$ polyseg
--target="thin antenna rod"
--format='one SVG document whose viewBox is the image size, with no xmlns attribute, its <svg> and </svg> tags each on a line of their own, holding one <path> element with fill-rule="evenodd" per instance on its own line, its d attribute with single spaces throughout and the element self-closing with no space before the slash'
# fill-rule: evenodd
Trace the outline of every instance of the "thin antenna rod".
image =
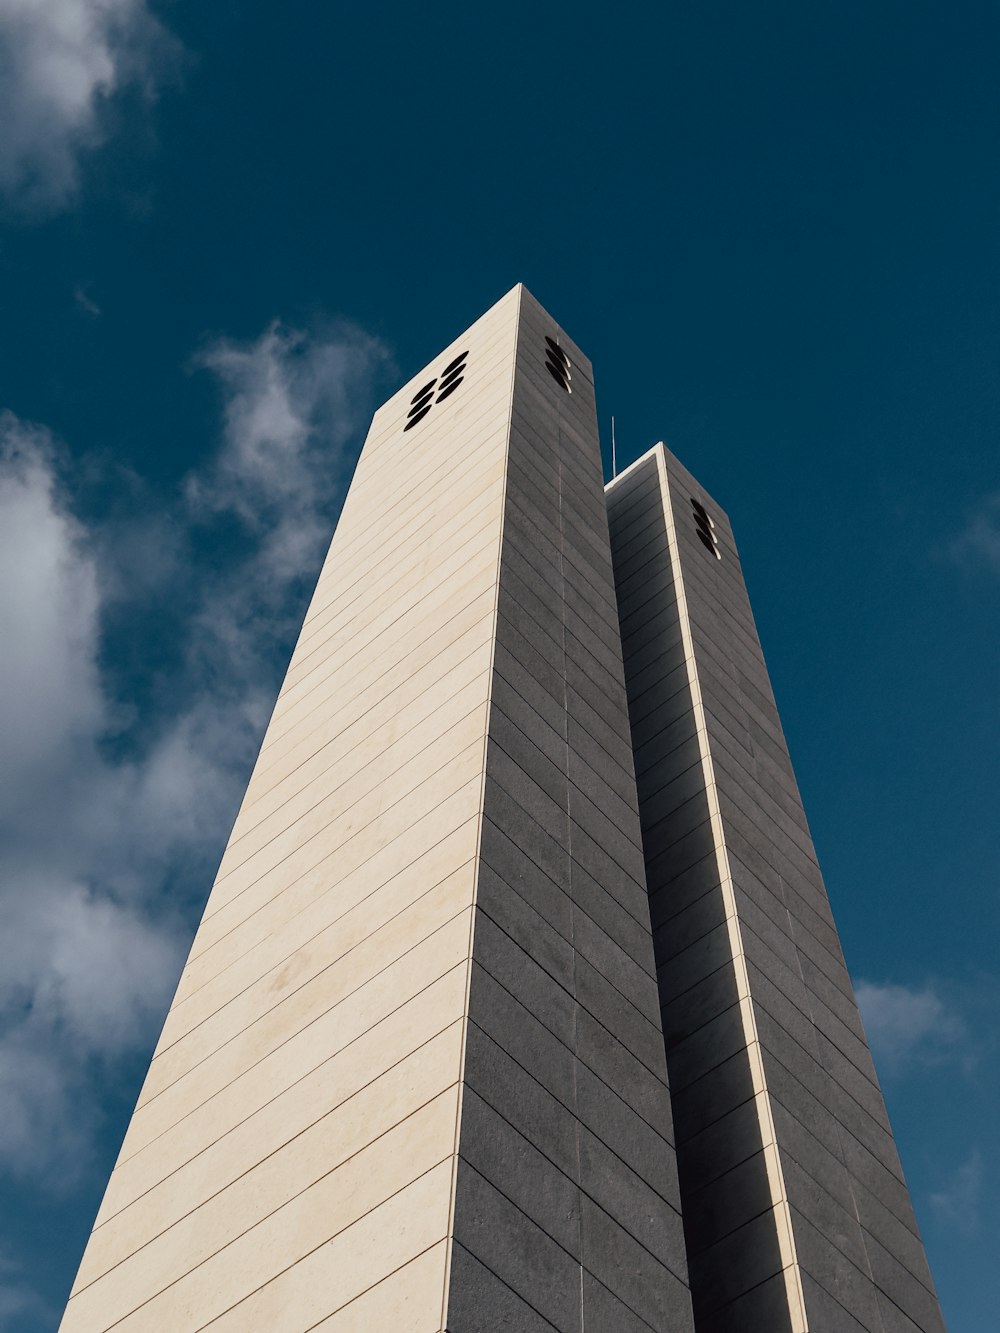
<svg viewBox="0 0 1000 1333">
<path fill-rule="evenodd" d="M 616 451 L 614 416 L 612 414 L 611 421 L 612 450 L 613 480 L 617 474 Z"/>
</svg>

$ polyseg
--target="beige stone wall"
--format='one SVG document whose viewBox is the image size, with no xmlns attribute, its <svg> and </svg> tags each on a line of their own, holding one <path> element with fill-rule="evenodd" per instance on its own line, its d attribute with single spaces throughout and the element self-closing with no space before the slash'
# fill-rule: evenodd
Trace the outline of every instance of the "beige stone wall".
<svg viewBox="0 0 1000 1333">
<path fill-rule="evenodd" d="M 446 1283 L 507 455 L 519 291 L 515 289 L 376 414 L 251 780 L 83 1260 L 62 1327 L 65 1333 L 123 1330 L 334 1330 L 439 1329 Z M 469 354 L 465 383 L 412 431 L 401 431 L 412 394 L 465 349 Z"/>
</svg>

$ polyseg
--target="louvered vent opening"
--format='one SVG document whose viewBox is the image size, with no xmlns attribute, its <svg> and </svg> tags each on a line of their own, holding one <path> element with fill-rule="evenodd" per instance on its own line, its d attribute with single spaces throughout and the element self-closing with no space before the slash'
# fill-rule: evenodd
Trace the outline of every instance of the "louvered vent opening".
<svg viewBox="0 0 1000 1333">
<path fill-rule="evenodd" d="M 464 351 L 444 368 L 440 374 L 422 387 L 411 399 L 404 431 L 410 430 L 422 420 L 430 411 L 433 405 L 441 402 L 455 392 L 463 381 L 468 355 L 468 351 Z"/>
<path fill-rule="evenodd" d="M 697 500 L 692 497 L 690 501 L 693 509 L 697 533 L 702 543 L 717 559 L 721 559 L 714 523 L 704 506 Z"/>
<path fill-rule="evenodd" d="M 546 336 L 546 367 L 552 377 L 566 393 L 572 393 L 570 383 L 572 376 L 569 358 L 561 346 L 550 337 Z"/>
</svg>

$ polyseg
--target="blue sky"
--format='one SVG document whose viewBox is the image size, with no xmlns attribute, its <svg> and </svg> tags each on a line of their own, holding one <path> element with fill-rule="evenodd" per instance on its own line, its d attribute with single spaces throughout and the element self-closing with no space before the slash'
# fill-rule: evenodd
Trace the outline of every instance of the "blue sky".
<svg viewBox="0 0 1000 1333">
<path fill-rule="evenodd" d="M 614 412 L 621 464 L 663 438 L 731 513 L 789 741 L 951 1332 L 995 1328 L 1000 1295 L 998 820 L 1000 553 L 997 12 L 982 3 L 864 3 L 454 7 L 273 5 L 251 0 L 0 0 L 0 733 L 0 949 L 0 1329 L 29 1333 L 55 1328 L 373 408 L 515 282 L 524 281 L 594 359 L 605 444 Z"/>
</svg>

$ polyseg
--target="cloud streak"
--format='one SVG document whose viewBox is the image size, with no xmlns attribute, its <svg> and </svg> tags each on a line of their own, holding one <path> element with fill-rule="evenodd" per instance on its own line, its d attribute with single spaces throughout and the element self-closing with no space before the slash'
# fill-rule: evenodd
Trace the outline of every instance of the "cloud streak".
<svg viewBox="0 0 1000 1333">
<path fill-rule="evenodd" d="M 930 1203 L 935 1212 L 944 1223 L 968 1236 L 975 1234 L 979 1228 L 981 1202 L 985 1178 L 985 1164 L 981 1151 L 976 1147 L 966 1160 L 955 1170 L 943 1189 L 929 1196 Z"/>
<path fill-rule="evenodd" d="M 995 492 L 984 497 L 971 513 L 963 530 L 952 540 L 946 552 L 956 564 L 970 571 L 985 572 L 1000 576 L 1000 492 Z"/>
<path fill-rule="evenodd" d="M 4 1249 L 0 1246 L 0 1328 L 6 1329 L 16 1319 L 29 1319 L 40 1326 L 53 1327 L 58 1317 L 56 1311 L 30 1285 L 25 1279 L 22 1265 Z"/>
<path fill-rule="evenodd" d="M 965 1026 L 957 1013 L 946 1003 L 932 986 L 912 987 L 897 984 L 860 981 L 855 991 L 870 1044 L 880 1070 L 891 1075 L 901 1075 L 916 1069 L 952 1061 L 965 1062 L 969 1054 Z"/>
</svg>

